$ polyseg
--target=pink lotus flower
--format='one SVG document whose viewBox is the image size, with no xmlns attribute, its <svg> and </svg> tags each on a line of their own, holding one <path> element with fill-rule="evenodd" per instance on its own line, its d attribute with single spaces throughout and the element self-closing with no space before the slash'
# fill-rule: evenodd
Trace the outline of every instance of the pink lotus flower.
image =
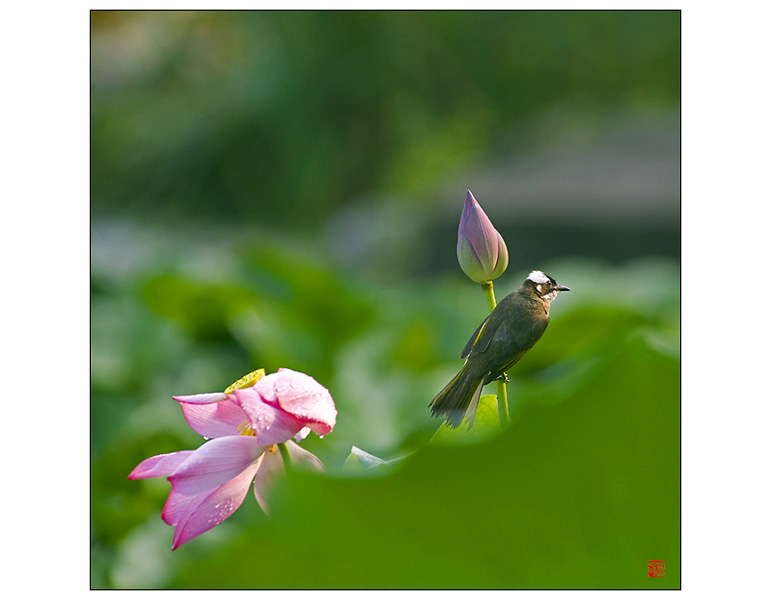
<svg viewBox="0 0 772 600">
<path fill-rule="evenodd" d="M 284 471 L 285 465 L 277 445 L 283 443 L 292 462 L 323 471 L 321 460 L 291 440 L 301 441 L 312 430 L 322 438 L 334 428 L 337 414 L 332 397 L 326 389 L 308 375 L 287 369 L 281 369 L 276 373 L 263 377 L 263 371 L 256 372 L 234 384 L 226 392 L 174 397 L 181 405 L 184 416 L 191 428 L 206 438 L 212 438 L 196 450 L 188 450 L 155 456 L 142 461 L 127 478 L 132 479 L 166 476 L 173 485 L 162 513 L 162 520 L 175 528 L 172 550 L 221 523 L 241 505 L 253 480 L 255 497 L 263 510 L 267 512 L 266 491 L 277 475 Z M 252 387 L 238 388 L 245 379 L 253 381 L 257 380 Z"/>
</svg>

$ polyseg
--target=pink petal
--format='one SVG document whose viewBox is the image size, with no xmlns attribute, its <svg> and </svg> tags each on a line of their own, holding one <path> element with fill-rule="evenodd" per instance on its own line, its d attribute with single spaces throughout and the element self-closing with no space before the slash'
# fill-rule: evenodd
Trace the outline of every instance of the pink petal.
<svg viewBox="0 0 772 600">
<path fill-rule="evenodd" d="M 498 239 L 499 235 L 486 215 L 477 204 L 469 215 L 465 225 L 463 234 L 470 243 L 477 257 L 485 269 L 497 263 L 499 246 Z"/>
<path fill-rule="evenodd" d="M 324 465 L 314 454 L 306 450 L 294 442 L 288 440 L 287 446 L 290 456 L 295 465 L 309 467 L 314 470 L 322 472 L 324 471 Z"/>
<path fill-rule="evenodd" d="M 306 423 L 277 406 L 266 403 L 256 387 L 242 389 L 235 389 L 232 395 L 235 401 L 249 417 L 251 425 L 258 443 L 263 446 L 285 442 L 293 437 L 304 427 Z"/>
<path fill-rule="evenodd" d="M 214 438 L 237 435 L 241 433 L 240 427 L 249 422 L 248 415 L 236 404 L 232 400 L 227 399 L 223 401 L 209 404 L 194 404 L 181 402 L 181 407 L 185 418 L 192 429 L 201 435 L 208 438 Z"/>
<path fill-rule="evenodd" d="M 273 452 L 267 451 L 261 457 L 255 479 L 254 490 L 255 496 L 262 509 L 268 514 L 267 495 L 270 488 L 278 476 L 285 471 L 285 466 L 280 452 L 277 450 Z M 291 458 L 295 467 L 304 468 L 320 471 L 324 471 L 324 466 L 318 458 L 291 440 L 286 443 Z"/>
<path fill-rule="evenodd" d="M 171 526 L 177 526 L 181 519 L 186 518 L 212 491 L 208 490 L 199 494 L 191 495 L 182 494 L 172 489 L 168 496 L 162 512 L 162 520 L 167 524 Z"/>
<path fill-rule="evenodd" d="M 305 374 L 285 368 L 280 368 L 277 373 L 269 375 L 257 382 L 254 388 L 259 393 L 269 402 L 271 397 L 275 398 L 276 403 L 284 410 L 301 420 L 320 436 L 324 436 L 332 430 L 336 422 L 337 412 L 332 398 L 328 390 L 311 377 Z M 273 394 L 265 390 L 269 385 L 272 389 Z"/>
<path fill-rule="evenodd" d="M 253 436 L 227 436 L 213 439 L 207 442 L 195 451 L 169 478 L 174 493 L 190 496 L 213 490 L 236 477 L 251 465 L 257 461 L 264 449 Z"/>
<path fill-rule="evenodd" d="M 181 466 L 194 451 L 179 451 L 172 453 L 157 455 L 144 460 L 129 474 L 128 479 L 132 480 L 137 479 L 171 475 L 177 468 Z"/>
<path fill-rule="evenodd" d="M 310 433 L 311 432 L 311 428 L 307 426 L 302 429 L 294 437 L 295 442 L 299 442 L 306 438 Z"/>
<path fill-rule="evenodd" d="M 221 523 L 234 512 L 242 504 L 259 464 L 255 462 L 237 476 L 223 484 L 208 494 L 196 495 L 192 500 L 187 512 L 179 517 L 173 540 L 173 550 Z"/>
<path fill-rule="evenodd" d="M 462 209 L 462 215 L 460 219 L 458 234 L 459 238 L 462 234 L 468 217 L 474 206 L 478 204 L 475 198 L 469 189 L 467 192 L 464 205 Z"/>
<path fill-rule="evenodd" d="M 255 478 L 254 489 L 255 496 L 260 506 L 267 515 L 269 513 L 266 499 L 268 491 L 277 477 L 285 471 L 285 467 L 280 452 L 277 450 L 273 452 L 265 452 L 261 458 Z"/>
<path fill-rule="evenodd" d="M 172 398 L 177 401 L 192 404 L 208 404 L 222 401 L 226 399 L 227 395 L 221 392 L 217 392 L 213 393 L 207 393 L 191 395 L 175 396 Z"/>
</svg>

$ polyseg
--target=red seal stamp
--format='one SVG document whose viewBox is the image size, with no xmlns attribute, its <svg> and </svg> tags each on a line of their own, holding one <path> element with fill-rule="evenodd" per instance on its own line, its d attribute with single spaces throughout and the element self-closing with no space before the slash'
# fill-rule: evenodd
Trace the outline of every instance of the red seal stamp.
<svg viewBox="0 0 772 600">
<path fill-rule="evenodd" d="M 665 574 L 665 560 L 650 560 L 648 567 L 648 577 L 663 577 Z"/>
</svg>

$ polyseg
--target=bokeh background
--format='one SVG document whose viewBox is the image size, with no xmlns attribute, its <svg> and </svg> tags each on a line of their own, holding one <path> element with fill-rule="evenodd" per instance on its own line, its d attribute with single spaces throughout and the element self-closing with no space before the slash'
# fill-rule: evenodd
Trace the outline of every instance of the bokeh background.
<svg viewBox="0 0 772 600">
<path fill-rule="evenodd" d="M 99 588 L 680 588 L 680 13 L 676 11 L 398 12 L 97 12 L 91 12 L 91 587 Z M 287 367 L 308 373 L 331 390 L 340 415 L 332 435 L 303 442 L 327 465 L 325 477 L 293 473 L 276 486 L 269 520 L 251 496 L 227 522 L 171 553 L 172 530 L 159 519 L 169 486 L 165 480 L 126 481 L 130 469 L 149 455 L 198 447 L 203 440 L 187 427 L 171 395 L 222 390 L 246 372 Z M 487 310 L 481 291 L 459 270 L 455 256 L 457 226 L 467 188 L 472 191 L 508 244 L 511 266 L 494 284 L 498 298 L 514 290 L 532 268 L 542 269 L 573 290 L 555 300 L 550 328 L 536 347 L 510 372 L 509 396 L 514 424 L 505 432 L 469 443 L 429 441 L 437 427 L 426 405 L 460 366 L 459 352 Z M 347 460 L 353 445 L 384 459 L 408 456 L 396 466 L 364 470 Z M 647 577 L 650 560 L 666 560 L 666 577 Z"/>
</svg>

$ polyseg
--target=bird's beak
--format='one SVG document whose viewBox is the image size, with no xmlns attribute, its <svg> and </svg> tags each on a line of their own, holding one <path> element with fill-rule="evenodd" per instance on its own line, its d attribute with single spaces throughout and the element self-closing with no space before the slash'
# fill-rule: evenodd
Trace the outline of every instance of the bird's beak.
<svg viewBox="0 0 772 600">
<path fill-rule="evenodd" d="M 555 289 L 559 291 L 571 291 L 569 290 L 571 289 L 566 286 L 561 285 L 557 285 Z"/>
</svg>

